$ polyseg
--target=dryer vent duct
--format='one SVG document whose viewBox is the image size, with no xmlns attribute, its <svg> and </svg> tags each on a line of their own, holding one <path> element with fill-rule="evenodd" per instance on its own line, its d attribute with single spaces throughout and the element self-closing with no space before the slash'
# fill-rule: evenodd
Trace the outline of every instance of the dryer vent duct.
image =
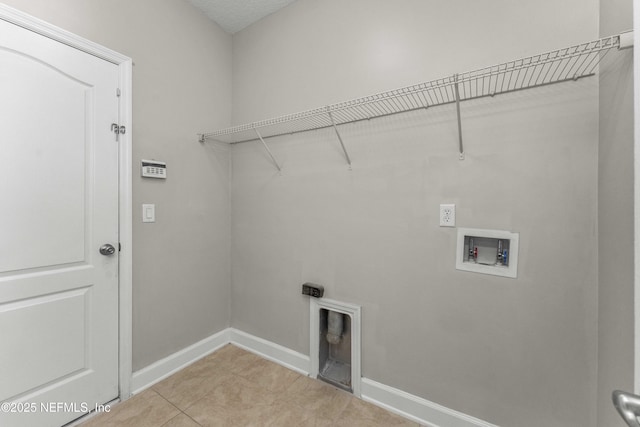
<svg viewBox="0 0 640 427">
<path fill-rule="evenodd" d="M 335 345 L 339 344 L 342 338 L 343 331 L 344 325 L 344 315 L 341 313 L 333 311 L 328 311 L 328 326 L 326 336 L 327 341 L 331 344 Z"/>
</svg>

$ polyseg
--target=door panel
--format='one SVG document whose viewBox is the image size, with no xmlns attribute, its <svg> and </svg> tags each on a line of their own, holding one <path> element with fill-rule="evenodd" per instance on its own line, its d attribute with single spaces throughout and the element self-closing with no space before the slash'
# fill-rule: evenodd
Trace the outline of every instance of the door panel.
<svg viewBox="0 0 640 427">
<path fill-rule="evenodd" d="M 0 117 L 15 118 L 3 136 L 3 151 L 13 155 L 0 157 L 0 168 L 8 179 L 0 183 L 0 192 L 3 196 L 3 205 L 12 212 L 4 218 L 0 226 L 5 244 L 0 249 L 0 272 L 84 261 L 86 204 L 84 159 L 92 140 L 85 133 L 91 121 L 93 88 L 32 57 L 10 50 L 0 49 L 0 83 L 3 95 L 13 101 L 0 103 Z M 30 85 L 13 83 L 27 79 Z M 35 126 L 34 117 L 41 118 Z"/>
<path fill-rule="evenodd" d="M 11 380 L 0 383 L 0 400 L 7 400 L 21 393 L 25 390 L 30 390 L 44 384 L 48 384 L 85 369 L 88 328 L 86 321 L 90 316 L 89 312 L 90 288 L 82 288 L 44 296 L 40 296 L 2 305 L 0 309 L 0 330 L 6 331 L 3 338 L 8 360 L 20 360 L 21 363 L 13 365 Z M 34 319 L 48 319 L 45 327 Z M 44 346 L 47 350 L 46 357 L 42 357 L 41 350 Z M 18 324 L 20 327 L 11 327 Z"/>
<path fill-rule="evenodd" d="M 0 426 L 59 426 L 118 396 L 118 253 L 107 257 L 99 253 L 100 246 L 108 242 L 118 248 L 118 147 L 110 123 L 118 123 L 118 66 L 0 19 L 0 204 L 0 401 L 13 403 L 14 412 L 0 412 Z"/>
</svg>

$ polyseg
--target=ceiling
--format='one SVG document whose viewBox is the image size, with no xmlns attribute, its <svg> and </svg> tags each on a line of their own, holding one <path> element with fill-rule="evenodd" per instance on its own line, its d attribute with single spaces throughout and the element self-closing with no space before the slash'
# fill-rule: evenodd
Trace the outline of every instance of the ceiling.
<svg viewBox="0 0 640 427">
<path fill-rule="evenodd" d="M 264 17 L 277 11 L 296 0 L 188 0 L 195 6 L 204 12 L 209 18 L 217 23 L 227 32 L 231 34 L 235 33 L 241 30 Z"/>
</svg>

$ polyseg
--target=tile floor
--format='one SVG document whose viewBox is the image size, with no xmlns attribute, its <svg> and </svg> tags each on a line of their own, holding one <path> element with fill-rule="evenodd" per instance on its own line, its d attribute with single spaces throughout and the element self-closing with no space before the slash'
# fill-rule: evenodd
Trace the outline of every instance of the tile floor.
<svg viewBox="0 0 640 427">
<path fill-rule="evenodd" d="M 417 426 L 419 425 L 354 397 L 350 394 L 325 383 L 299 374 L 232 345 L 228 345 L 182 370 L 123 403 L 114 405 L 109 413 L 100 414 L 82 423 L 80 427 L 121 427 L 125 426 L 146 427 L 253 426 Z"/>
</svg>

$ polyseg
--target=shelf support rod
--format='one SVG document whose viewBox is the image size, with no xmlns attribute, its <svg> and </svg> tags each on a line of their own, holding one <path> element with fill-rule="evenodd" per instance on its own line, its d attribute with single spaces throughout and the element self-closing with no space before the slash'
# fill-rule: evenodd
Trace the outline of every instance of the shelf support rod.
<svg viewBox="0 0 640 427">
<path fill-rule="evenodd" d="M 274 164 L 277 168 L 280 173 L 282 169 L 280 166 L 273 155 L 257 128 L 253 128 L 256 134 L 262 143 L 265 149 L 271 158 Z"/>
<path fill-rule="evenodd" d="M 352 165 L 350 157 L 347 151 L 340 134 L 336 125 L 332 114 L 328 106 L 327 108 L 327 112 L 330 119 L 332 125 L 339 141 L 346 158 L 349 168 Z"/>
<path fill-rule="evenodd" d="M 459 159 L 464 161 L 464 152 L 462 132 L 462 127 L 460 107 L 459 82 L 458 84 L 458 74 L 454 74 L 454 85 L 456 102 L 457 120 L 459 139 Z"/>
</svg>

